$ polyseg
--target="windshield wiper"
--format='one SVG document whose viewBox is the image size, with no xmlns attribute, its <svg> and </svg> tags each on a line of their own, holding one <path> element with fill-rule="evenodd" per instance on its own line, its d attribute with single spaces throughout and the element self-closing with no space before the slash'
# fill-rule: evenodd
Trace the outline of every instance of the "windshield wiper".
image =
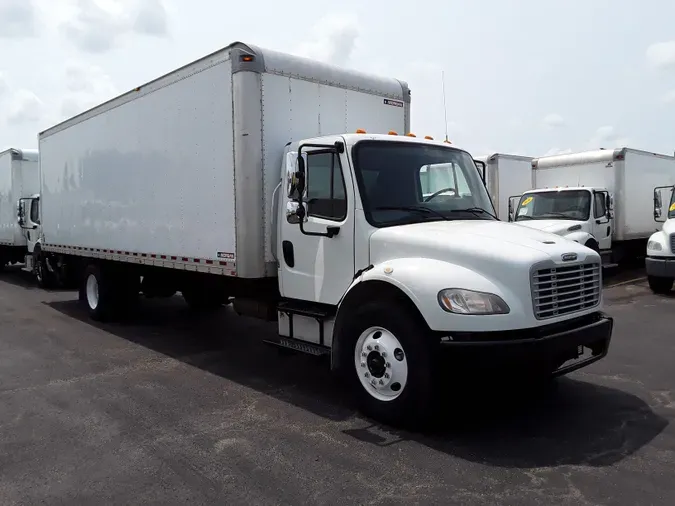
<svg viewBox="0 0 675 506">
<path fill-rule="evenodd" d="M 437 211 L 433 209 L 423 206 L 380 206 L 382 207 L 377 207 L 373 210 L 390 210 L 409 211 L 421 213 L 425 215 L 429 215 L 432 214 L 438 216 L 444 220 L 448 220 L 448 217 Z"/>
<path fill-rule="evenodd" d="M 486 214 L 499 221 L 498 217 L 486 210 L 480 207 L 470 207 L 472 208 L 459 209 L 455 209 L 447 210 L 447 212 L 458 212 L 456 213 L 463 212 L 468 212 L 472 213 L 476 216 L 479 216 L 483 214 Z"/>
</svg>

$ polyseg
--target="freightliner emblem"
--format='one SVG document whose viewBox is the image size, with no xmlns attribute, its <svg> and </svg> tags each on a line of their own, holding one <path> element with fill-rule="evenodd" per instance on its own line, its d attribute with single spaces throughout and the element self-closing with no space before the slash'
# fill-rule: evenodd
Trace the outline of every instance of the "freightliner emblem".
<svg viewBox="0 0 675 506">
<path fill-rule="evenodd" d="M 561 259 L 562 257 L 562 261 L 566 262 L 569 261 L 573 261 L 577 259 L 577 254 L 575 253 L 564 253 L 566 254 L 562 254 Z"/>
</svg>

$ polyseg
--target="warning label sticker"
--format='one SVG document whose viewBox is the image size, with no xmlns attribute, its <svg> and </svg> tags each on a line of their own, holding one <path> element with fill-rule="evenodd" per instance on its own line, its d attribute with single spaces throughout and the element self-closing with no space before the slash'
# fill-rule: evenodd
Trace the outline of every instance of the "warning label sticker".
<svg viewBox="0 0 675 506">
<path fill-rule="evenodd" d="M 217 252 L 217 257 L 221 259 L 229 260 L 233 260 L 235 259 L 235 255 L 234 253 L 226 252 Z"/>
<path fill-rule="evenodd" d="M 390 99 L 384 99 L 384 104 L 387 105 L 398 107 L 403 107 L 404 105 L 405 104 L 401 101 Z"/>
</svg>

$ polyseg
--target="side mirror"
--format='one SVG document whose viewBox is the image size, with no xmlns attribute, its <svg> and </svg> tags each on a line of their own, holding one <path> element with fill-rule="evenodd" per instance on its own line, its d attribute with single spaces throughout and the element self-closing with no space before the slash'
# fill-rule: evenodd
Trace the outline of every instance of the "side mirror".
<svg viewBox="0 0 675 506">
<path fill-rule="evenodd" d="M 658 187 L 654 189 L 653 202 L 654 208 L 653 212 L 654 220 L 657 222 L 665 222 L 667 218 L 667 212 L 663 213 L 663 202 L 670 202 L 670 198 L 672 191 L 673 186 L 668 186 L 666 187 Z"/>
<path fill-rule="evenodd" d="M 508 200 L 508 221 L 511 222 L 515 221 L 515 213 L 517 206 L 517 204 L 520 200 L 521 196 L 519 195 L 517 196 L 510 196 Z"/>
<path fill-rule="evenodd" d="M 303 195 L 300 194 L 300 182 L 298 176 L 301 168 L 304 173 L 306 154 L 303 153 L 301 157 L 298 157 L 298 152 L 289 152 L 286 156 L 286 189 L 287 197 L 292 200 L 299 201 L 305 194 L 305 188 L 303 188 Z"/>
<path fill-rule="evenodd" d="M 485 162 L 478 160 L 473 159 L 475 160 L 473 160 L 476 166 L 480 176 L 484 184 L 486 183 L 486 178 L 485 180 L 486 174 L 486 166 Z"/>
</svg>

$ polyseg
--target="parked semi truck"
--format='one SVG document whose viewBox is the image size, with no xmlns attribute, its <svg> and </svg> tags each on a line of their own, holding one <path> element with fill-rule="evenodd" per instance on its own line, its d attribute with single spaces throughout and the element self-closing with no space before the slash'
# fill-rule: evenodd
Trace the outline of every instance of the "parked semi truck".
<svg viewBox="0 0 675 506">
<path fill-rule="evenodd" d="M 39 134 L 41 182 L 41 238 L 35 246 L 47 280 L 65 270 L 79 280 L 81 301 L 93 319 L 113 318 L 140 295 L 169 296 L 179 291 L 193 309 L 213 309 L 231 301 L 237 313 L 278 322 L 277 346 L 330 357 L 331 367 L 353 391 L 363 411 L 384 423 L 407 424 L 425 421 L 436 403 L 444 348 L 455 358 L 473 357 L 476 367 L 488 363 L 545 378 L 561 375 L 601 359 L 607 354 L 614 322 L 602 312 L 600 257 L 593 250 L 547 233 L 495 220 L 489 198 L 471 154 L 446 143 L 409 135 L 410 95 L 406 82 L 372 76 L 236 42 L 226 48 Z"/>
<path fill-rule="evenodd" d="M 653 191 L 656 186 L 675 184 L 675 157 L 626 148 L 609 150 L 598 150 L 533 159 L 534 189 L 524 193 L 519 197 L 514 219 L 516 223 L 529 227 L 554 233 L 585 245 L 600 253 L 605 266 L 615 265 L 623 261 L 642 257 L 649 237 L 655 230 L 653 214 Z"/>
<path fill-rule="evenodd" d="M 654 205 L 653 212 L 655 221 L 663 223 L 662 229 L 655 232 L 650 236 L 647 244 L 645 264 L 647 277 L 650 288 L 654 293 L 665 294 L 672 290 L 675 279 L 675 186 L 666 186 L 654 188 Z"/>
<path fill-rule="evenodd" d="M 38 231 L 34 229 L 24 230 L 20 227 L 19 218 L 26 202 L 25 197 L 36 197 L 39 191 L 38 150 L 20 149 L 11 148 L 0 152 L 0 270 L 9 264 L 23 263 L 27 250 L 27 239 L 31 234 L 36 236 Z"/>
<path fill-rule="evenodd" d="M 484 178 L 487 189 L 495 208 L 496 213 L 500 220 L 508 221 L 510 197 L 517 195 L 534 188 L 532 163 L 533 157 L 499 153 L 495 153 L 491 155 L 476 157 L 476 160 L 483 162 L 485 166 Z"/>
</svg>

